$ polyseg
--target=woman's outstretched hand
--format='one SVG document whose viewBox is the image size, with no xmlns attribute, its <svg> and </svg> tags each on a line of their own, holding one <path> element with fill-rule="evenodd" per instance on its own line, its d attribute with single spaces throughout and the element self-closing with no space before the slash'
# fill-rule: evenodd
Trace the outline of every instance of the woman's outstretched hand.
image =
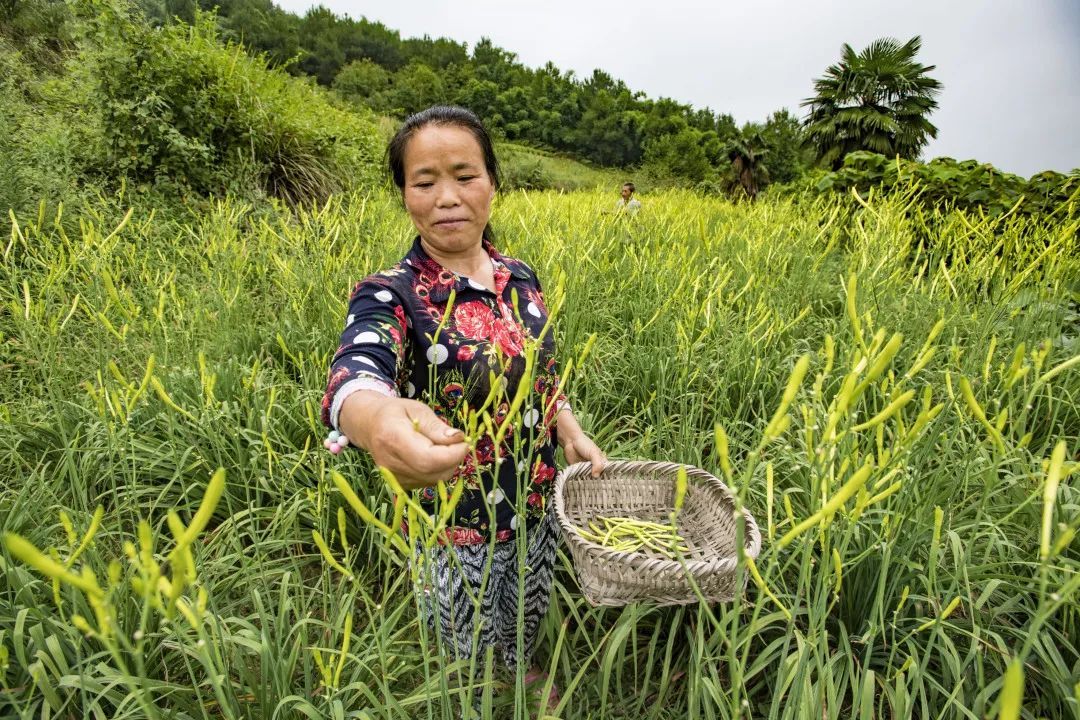
<svg viewBox="0 0 1080 720">
<path fill-rule="evenodd" d="M 360 391 L 348 396 L 342 406 L 338 421 L 339 426 L 351 442 L 368 451 L 376 464 L 391 471 L 404 489 L 414 489 L 434 485 L 441 480 L 449 480 L 466 456 L 468 449 L 461 431 L 448 426 L 425 404 L 415 400 L 387 397 L 371 391 Z"/>
</svg>

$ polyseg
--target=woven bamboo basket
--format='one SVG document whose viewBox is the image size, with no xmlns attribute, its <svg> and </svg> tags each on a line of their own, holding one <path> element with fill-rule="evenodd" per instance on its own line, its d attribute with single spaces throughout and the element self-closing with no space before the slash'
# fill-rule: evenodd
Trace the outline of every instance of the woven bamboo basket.
<svg viewBox="0 0 1080 720">
<path fill-rule="evenodd" d="M 729 601 L 741 594 L 743 587 L 736 587 L 736 531 L 735 498 L 730 489 L 715 476 L 695 467 L 655 461 L 610 461 L 599 478 L 592 478 L 590 463 L 578 463 L 565 468 L 556 479 L 553 493 L 556 516 L 571 554 L 583 594 L 592 605 L 619 606 L 642 599 L 661 605 L 680 605 L 698 602 L 702 597 L 708 602 Z M 686 467 L 688 485 L 684 504 L 676 520 L 676 528 L 690 550 L 682 555 L 682 562 L 648 549 L 630 552 L 617 551 L 581 537 L 574 528 L 587 528 L 589 521 L 602 516 L 626 517 L 668 523 L 673 508 L 675 479 L 679 467 Z M 745 554 L 756 559 L 761 547 L 760 531 L 752 515 L 743 508 Z M 701 594 L 700 598 L 686 575 L 690 574 Z"/>
</svg>

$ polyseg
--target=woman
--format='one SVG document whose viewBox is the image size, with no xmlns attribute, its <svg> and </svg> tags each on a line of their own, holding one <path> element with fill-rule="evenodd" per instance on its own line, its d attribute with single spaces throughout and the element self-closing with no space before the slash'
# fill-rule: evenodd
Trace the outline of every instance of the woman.
<svg viewBox="0 0 1080 720">
<path fill-rule="evenodd" d="M 530 658 L 540 622 L 548 607 L 557 534 L 553 513 L 546 507 L 554 477 L 555 441 L 563 448 L 568 462 L 589 461 L 598 477 L 607 459 L 581 429 L 560 389 L 540 283 L 528 264 L 500 254 L 493 246 L 488 219 L 498 180 L 498 166 L 490 137 L 474 113 L 458 107 L 436 106 L 409 117 L 388 147 L 389 170 L 419 235 L 401 262 L 358 283 L 352 293 L 346 327 L 333 360 L 323 404 L 323 421 L 371 454 L 375 463 L 392 471 L 404 488 L 421 490 L 421 501 L 433 502 L 438 480 L 467 483 L 446 540 L 454 549 L 438 545 L 427 563 L 434 603 L 424 611 L 457 657 L 482 656 L 486 645 L 492 646 L 511 671 Z M 530 396 L 498 449 L 489 433 L 469 447 L 460 426 L 466 407 L 476 409 L 494 394 L 488 411 L 497 425 L 504 420 L 525 371 L 529 348 L 539 348 Z M 484 567 L 491 562 L 483 599 L 475 611 L 462 584 L 479 590 Z M 517 656 L 517 611 L 524 600 L 523 659 Z M 519 558 L 515 536 L 525 528 L 525 558 Z M 524 594 L 518 594 L 519 564 L 526 568 Z M 535 666 L 526 673 L 526 683 L 542 676 Z M 479 647 L 473 648 L 474 623 L 480 623 Z M 492 378 L 503 386 L 492 391 Z"/>
</svg>

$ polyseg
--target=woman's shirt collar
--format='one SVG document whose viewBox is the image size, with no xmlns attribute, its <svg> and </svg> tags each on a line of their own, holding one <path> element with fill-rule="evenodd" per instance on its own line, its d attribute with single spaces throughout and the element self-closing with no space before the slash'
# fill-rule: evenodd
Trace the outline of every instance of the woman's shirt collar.
<svg viewBox="0 0 1080 720">
<path fill-rule="evenodd" d="M 404 260 L 406 266 L 410 267 L 423 278 L 429 289 L 429 297 L 432 302 L 443 303 L 448 300 L 451 290 L 458 294 L 467 289 L 483 292 L 491 291 L 467 277 L 445 268 L 425 251 L 422 245 L 421 238 L 417 235 L 410 250 Z M 495 281 L 495 294 L 501 296 L 511 277 L 521 280 L 527 280 L 531 277 L 529 269 L 518 261 L 502 256 L 488 239 L 484 237 L 482 244 L 493 264 Z"/>
</svg>

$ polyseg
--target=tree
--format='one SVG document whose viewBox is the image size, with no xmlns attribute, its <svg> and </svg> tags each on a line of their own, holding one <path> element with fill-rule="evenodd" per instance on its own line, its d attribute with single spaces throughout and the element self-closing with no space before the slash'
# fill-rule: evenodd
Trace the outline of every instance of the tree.
<svg viewBox="0 0 1080 720">
<path fill-rule="evenodd" d="M 298 29 L 298 38 L 304 54 L 299 63 L 299 67 L 304 73 L 314 76 L 321 85 L 329 86 L 346 62 L 346 57 L 338 42 L 341 22 L 333 12 L 321 5 L 309 9 L 303 18 Z"/>
<path fill-rule="evenodd" d="M 810 108 L 805 122 L 808 144 L 815 149 L 819 163 L 838 169 L 849 152 L 865 150 L 914 160 L 929 139 L 937 136 L 937 128 L 926 118 L 938 105 L 935 98 L 942 89 L 942 83 L 926 75 L 936 67 L 923 65 L 914 60 L 921 47 L 921 37 L 916 36 L 902 45 L 892 38 L 878 39 L 858 54 L 848 43 L 843 45 L 841 62 L 826 69 L 825 76 L 814 81 L 815 96 L 803 101 L 802 106 Z"/>
<path fill-rule="evenodd" d="M 168 19 L 176 18 L 186 23 L 193 24 L 197 6 L 194 0 L 164 0 L 164 7 Z"/>
<path fill-rule="evenodd" d="M 352 47 L 345 53 L 348 60 L 367 58 L 387 69 L 393 71 L 399 70 L 407 63 L 398 31 L 390 29 L 380 23 L 361 18 L 357 21 L 351 21 L 355 29 L 355 33 L 352 39 Z"/>
<path fill-rule="evenodd" d="M 473 48 L 472 59 L 477 79 L 494 82 L 500 91 L 507 89 L 513 84 L 513 77 L 516 55 L 495 46 L 489 38 L 482 37 Z"/>
<path fill-rule="evenodd" d="M 497 112 L 501 126 L 506 138 L 510 140 L 529 139 L 534 133 L 533 111 L 535 107 L 526 88 L 519 86 L 514 86 L 499 94 L 496 100 Z"/>
<path fill-rule="evenodd" d="M 731 164 L 729 173 L 725 181 L 725 191 L 734 198 L 746 197 L 753 202 L 761 188 L 768 184 L 770 178 L 763 159 L 769 152 L 759 130 L 754 126 L 748 125 L 741 134 L 728 142 L 726 150 L 728 159 Z"/>
<path fill-rule="evenodd" d="M 385 99 L 385 93 L 390 86 L 391 76 L 389 72 L 371 60 L 366 58 L 362 60 L 352 62 L 345 66 L 334 79 L 333 88 L 345 98 L 356 103 L 361 103 L 378 110 L 382 110 Z"/>
<path fill-rule="evenodd" d="M 282 66 L 292 62 L 301 53 L 298 38 L 299 18 L 278 8 L 269 0 L 200 0 L 199 7 L 205 11 L 212 11 L 216 7 L 223 40 L 238 42 L 253 51 L 265 53 L 275 66 Z M 299 72 L 299 68 L 291 68 L 291 72 Z"/>
<path fill-rule="evenodd" d="M 800 176 L 812 161 L 804 144 L 804 132 L 801 122 L 785 108 L 771 114 L 759 131 L 761 139 L 769 151 L 767 164 L 771 181 L 777 183 L 788 183 Z"/>
<path fill-rule="evenodd" d="M 447 100 L 445 87 L 439 75 L 430 67 L 422 63 L 414 61 L 400 70 L 392 76 L 391 87 L 387 94 L 387 106 L 392 112 L 406 116 L 436 104 L 445 104 Z"/>
<path fill-rule="evenodd" d="M 400 41 L 408 61 L 420 61 L 435 69 L 442 70 L 454 64 L 464 64 L 470 59 L 465 45 L 442 37 L 433 40 L 429 35 L 425 35 L 421 38 L 411 38 Z"/>
<path fill-rule="evenodd" d="M 666 179 L 681 179 L 696 183 L 705 180 L 710 170 L 710 165 L 702 144 L 702 133 L 685 125 L 679 132 L 649 139 L 645 144 L 644 163 L 649 172 Z"/>
<path fill-rule="evenodd" d="M 472 77 L 463 84 L 457 91 L 454 97 L 455 102 L 471 110 L 487 123 L 491 124 L 490 130 L 496 130 L 494 118 L 498 111 L 497 100 L 499 89 L 495 83 L 489 80 L 482 80 Z"/>
</svg>

